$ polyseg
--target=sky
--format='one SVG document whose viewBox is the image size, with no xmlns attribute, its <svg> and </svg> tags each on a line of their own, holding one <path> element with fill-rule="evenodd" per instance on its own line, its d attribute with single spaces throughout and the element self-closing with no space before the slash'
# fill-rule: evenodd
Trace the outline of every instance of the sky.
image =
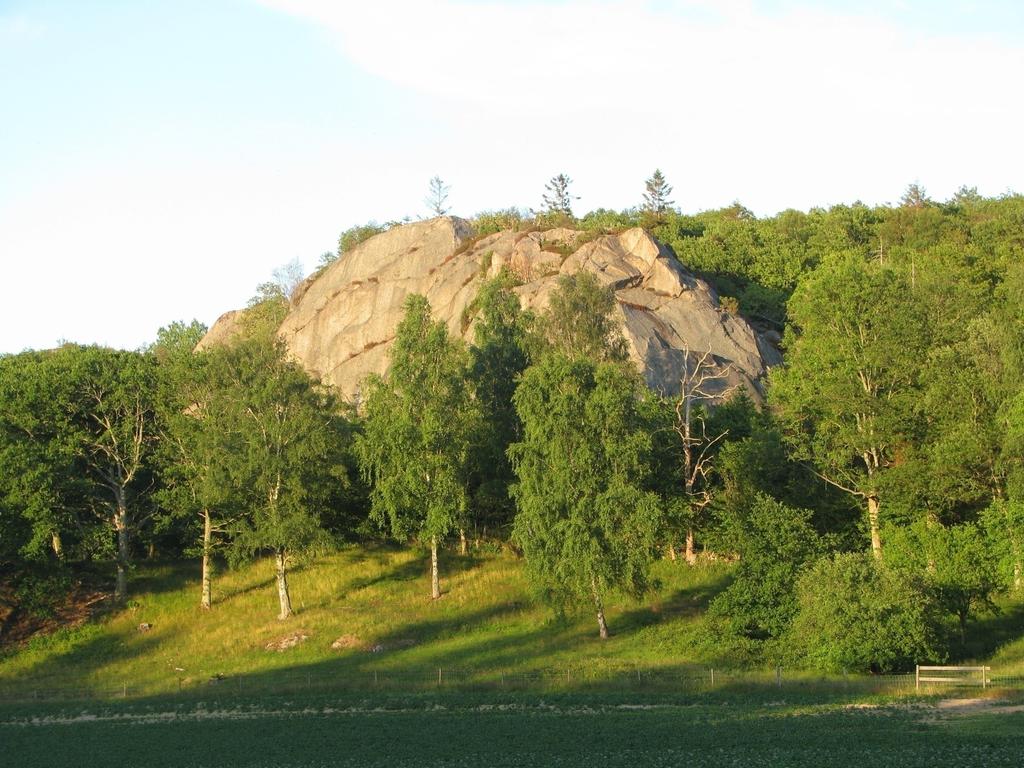
<svg viewBox="0 0 1024 768">
<path fill-rule="evenodd" d="M 276 268 L 298 258 L 310 271 L 344 229 L 359 223 L 425 217 L 429 178 L 438 174 L 450 187 L 449 205 L 456 216 L 505 207 L 539 208 L 546 180 L 563 171 L 572 178 L 577 211 L 635 206 L 653 169 L 662 169 L 682 211 L 707 210 L 739 201 L 759 215 L 860 200 L 870 204 L 897 201 L 909 183 L 920 183 L 934 199 L 947 199 L 963 184 L 989 196 L 1024 190 L 1024 99 L 1024 4 L 1014 0 L 859 0 L 636 0 L 501 1 L 443 0 L 0 0 L 0 354 L 69 341 L 135 348 L 153 341 L 159 328 L 177 320 L 212 323 L 221 312 L 244 305 Z"/>
</svg>

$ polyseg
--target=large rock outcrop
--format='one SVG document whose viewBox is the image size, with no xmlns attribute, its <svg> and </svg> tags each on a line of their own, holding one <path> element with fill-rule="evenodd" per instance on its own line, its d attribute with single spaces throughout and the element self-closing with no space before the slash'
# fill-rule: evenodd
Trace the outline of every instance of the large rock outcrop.
<svg viewBox="0 0 1024 768">
<path fill-rule="evenodd" d="M 436 318 L 444 319 L 453 335 L 472 340 L 471 304 L 482 282 L 507 267 L 524 282 L 517 290 L 523 307 L 543 311 L 560 276 L 588 270 L 614 290 L 619 316 L 631 356 L 652 389 L 668 394 L 677 392 L 687 349 L 694 353 L 710 352 L 722 377 L 716 384 L 721 390 L 740 384 L 758 398 L 761 379 L 769 367 L 782 361 L 778 351 L 741 318 L 723 310 L 711 286 L 686 271 L 672 252 L 639 228 L 585 242 L 584 233 L 567 229 L 527 232 L 502 232 L 475 240 L 469 222 L 453 217 L 443 217 L 394 228 L 361 244 L 298 288 L 279 332 L 294 357 L 312 373 L 347 397 L 357 397 L 364 378 L 371 373 L 384 373 L 405 297 L 413 292 L 427 296 Z M 238 317 L 229 312 L 213 326 L 201 346 L 229 338 Z"/>
</svg>

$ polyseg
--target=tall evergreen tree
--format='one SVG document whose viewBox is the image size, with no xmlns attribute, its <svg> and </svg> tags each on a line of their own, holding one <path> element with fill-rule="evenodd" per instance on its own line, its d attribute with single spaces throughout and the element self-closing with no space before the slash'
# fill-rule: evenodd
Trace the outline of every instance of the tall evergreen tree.
<svg viewBox="0 0 1024 768">
<path fill-rule="evenodd" d="M 645 181 L 645 191 L 643 197 L 643 209 L 651 214 L 660 215 L 668 211 L 674 203 L 669 197 L 674 189 L 668 183 L 660 169 L 656 169 L 650 178 Z"/>
<path fill-rule="evenodd" d="M 579 198 L 572 195 L 569 190 L 572 180 L 563 172 L 548 181 L 545 186 L 546 193 L 542 196 L 546 212 L 554 214 L 560 214 L 571 218 L 573 214 L 572 209 L 572 201 Z"/>
<path fill-rule="evenodd" d="M 424 201 L 430 211 L 435 216 L 442 216 L 446 214 L 449 209 L 446 205 L 450 186 L 445 184 L 439 176 L 436 175 L 429 180 L 429 191 L 427 196 Z"/>
</svg>

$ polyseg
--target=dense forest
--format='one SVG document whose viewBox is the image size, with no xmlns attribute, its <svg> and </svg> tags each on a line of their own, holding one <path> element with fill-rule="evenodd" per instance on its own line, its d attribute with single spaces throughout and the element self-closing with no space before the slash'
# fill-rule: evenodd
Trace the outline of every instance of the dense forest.
<svg viewBox="0 0 1024 768">
<path fill-rule="evenodd" d="M 786 363 L 770 373 L 763 404 L 738 391 L 722 403 L 707 395 L 709 370 L 694 352 L 676 397 L 650 393 L 627 358 L 614 316 L 614 297 L 585 273 L 563 279 L 546 313 L 521 312 L 510 273 L 488 282 L 475 303 L 475 343 L 452 339 L 421 296 L 408 297 L 387 376 L 368 380 L 361 403 L 345 403 L 289 360 L 274 332 L 287 308 L 287 285 L 264 284 L 244 314 L 244 333 L 230 345 L 193 353 L 205 330 L 199 323 L 172 323 L 138 352 L 74 345 L 0 356 L 0 566 L 6 574 L 2 596 L 17 612 L 46 614 L 85 573 L 107 575 L 116 602 L 129 599 L 133 563 L 144 557 L 194 558 L 202 587 L 195 604 L 216 610 L 216 568 L 259 557 L 273 566 L 282 620 L 292 614 L 287 571 L 298 560 L 339 544 L 385 537 L 419 544 L 432 554 L 431 596 L 441 595 L 438 549 L 498 542 L 519 554 L 538 597 L 558 611 L 590 610 L 602 638 L 611 631 L 602 606 L 608 593 L 645 594 L 652 560 L 665 556 L 684 569 L 710 557 L 735 561 L 731 583 L 711 602 L 706 633 L 740 663 L 792 663 L 828 670 L 890 670 L 955 656 L 974 616 L 1024 584 L 1024 196 L 985 198 L 967 188 L 940 204 L 912 185 L 896 206 L 845 205 L 759 218 L 741 206 L 689 215 L 674 210 L 657 175 L 641 209 L 572 215 L 566 188 L 555 185 L 544 214 L 510 210 L 480 214 L 472 221 L 478 233 L 566 224 L 596 235 L 642 225 L 718 291 L 722 306 L 779 339 Z M 384 228 L 371 223 L 345 232 L 326 264 Z"/>
</svg>

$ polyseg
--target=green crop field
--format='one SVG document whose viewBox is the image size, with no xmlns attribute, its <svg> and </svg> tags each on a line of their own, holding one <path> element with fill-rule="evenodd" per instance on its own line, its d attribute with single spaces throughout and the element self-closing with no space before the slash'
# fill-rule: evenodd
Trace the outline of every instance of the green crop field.
<svg viewBox="0 0 1024 768">
<path fill-rule="evenodd" d="M 327 766 L 606 766 L 858 766 L 1019 766 L 1024 752 L 1024 706 L 989 700 L 951 708 L 931 700 L 861 703 L 720 696 L 681 698 L 590 697 L 574 696 L 499 698 L 457 696 L 366 700 L 305 697 L 243 702 L 236 700 L 183 705 L 164 702 L 0 710 L 0 736 L 7 764 L 30 767 L 92 766 Z"/>
</svg>

